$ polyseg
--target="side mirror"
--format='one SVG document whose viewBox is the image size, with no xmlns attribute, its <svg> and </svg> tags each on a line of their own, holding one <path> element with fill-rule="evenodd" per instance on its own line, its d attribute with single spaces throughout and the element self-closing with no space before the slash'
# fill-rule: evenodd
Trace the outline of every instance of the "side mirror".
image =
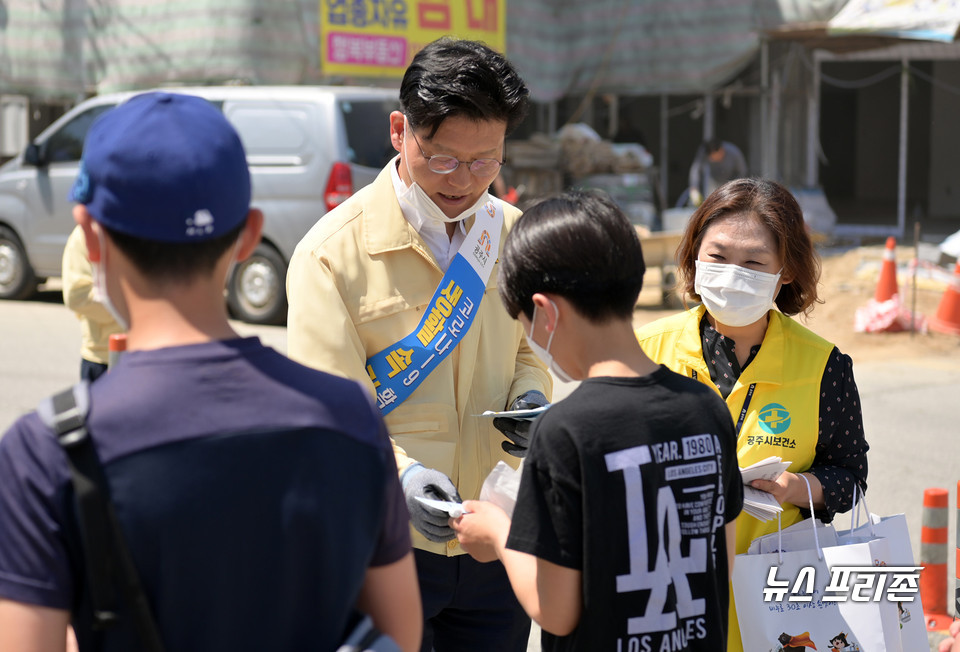
<svg viewBox="0 0 960 652">
<path fill-rule="evenodd" d="M 47 163 L 43 159 L 43 158 L 40 146 L 33 142 L 31 142 L 26 148 L 24 152 L 23 159 L 24 163 L 38 167 L 41 167 Z"/>
</svg>

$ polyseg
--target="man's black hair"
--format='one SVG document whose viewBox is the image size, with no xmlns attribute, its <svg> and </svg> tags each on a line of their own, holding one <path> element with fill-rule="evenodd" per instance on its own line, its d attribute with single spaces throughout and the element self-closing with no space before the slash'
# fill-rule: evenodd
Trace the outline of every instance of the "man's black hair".
<svg viewBox="0 0 960 652">
<path fill-rule="evenodd" d="M 499 275 L 499 293 L 509 314 L 515 319 L 520 312 L 532 319 L 532 295 L 539 292 L 557 294 L 567 299 L 581 315 L 598 324 L 612 318 L 631 319 L 640 290 L 645 269 L 640 242 L 636 230 L 616 204 L 605 193 L 572 191 L 542 201 L 526 211 L 506 237 Z"/>
<path fill-rule="evenodd" d="M 723 149 L 723 142 L 719 139 L 713 138 L 705 141 L 705 149 L 708 154 L 714 153 Z"/>
<path fill-rule="evenodd" d="M 178 283 L 187 282 L 204 275 L 212 274 L 217 262 L 226 251 L 236 243 L 246 223 L 245 219 L 240 225 L 218 237 L 199 242 L 175 243 L 148 240 L 103 227 L 109 237 L 138 270 L 153 281 L 161 283 Z"/>
<path fill-rule="evenodd" d="M 400 91 L 400 101 L 402 109 L 412 127 L 428 129 L 428 137 L 432 137 L 446 118 L 460 116 L 477 121 L 495 120 L 505 122 L 507 136 L 523 121 L 528 109 L 528 89 L 514 68 L 505 57 L 480 42 L 444 37 L 430 43 L 417 53 L 403 76 Z"/>
</svg>

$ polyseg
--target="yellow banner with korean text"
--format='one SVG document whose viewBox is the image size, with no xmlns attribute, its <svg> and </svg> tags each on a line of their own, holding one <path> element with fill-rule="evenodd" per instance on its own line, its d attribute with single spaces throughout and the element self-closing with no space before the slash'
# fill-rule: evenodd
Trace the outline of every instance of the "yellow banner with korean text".
<svg viewBox="0 0 960 652">
<path fill-rule="evenodd" d="M 321 67 L 324 74 L 382 78 L 401 78 L 412 57 L 427 44 L 444 35 L 481 41 L 499 52 L 506 52 L 506 0 L 319 0 Z"/>
</svg>

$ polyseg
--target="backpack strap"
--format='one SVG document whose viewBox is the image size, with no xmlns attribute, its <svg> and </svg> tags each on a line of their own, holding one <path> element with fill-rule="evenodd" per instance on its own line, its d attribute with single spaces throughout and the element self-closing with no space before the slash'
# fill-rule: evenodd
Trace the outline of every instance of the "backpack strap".
<svg viewBox="0 0 960 652">
<path fill-rule="evenodd" d="M 164 652 L 155 622 L 111 503 L 105 475 L 86 425 L 90 405 L 89 382 L 85 380 L 47 399 L 37 408 L 38 415 L 55 432 L 60 445 L 66 453 L 74 491 L 87 579 L 93 605 L 94 629 L 105 629 L 118 621 L 116 589 L 118 579 L 125 600 L 131 609 L 145 652 Z"/>
</svg>

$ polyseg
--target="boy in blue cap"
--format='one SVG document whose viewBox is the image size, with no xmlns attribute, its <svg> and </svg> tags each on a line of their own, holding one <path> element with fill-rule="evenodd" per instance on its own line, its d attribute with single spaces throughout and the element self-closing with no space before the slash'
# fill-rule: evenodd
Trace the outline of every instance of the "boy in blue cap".
<svg viewBox="0 0 960 652">
<path fill-rule="evenodd" d="M 421 615 L 405 505 L 391 448 L 379 413 L 359 384 L 300 366 L 261 344 L 257 338 L 240 338 L 228 323 L 222 290 L 231 265 L 251 254 L 258 243 L 264 216 L 250 205 L 250 179 L 240 139 L 221 113 L 208 101 L 187 95 L 151 93 L 138 96 L 105 114 L 91 127 L 72 197 L 104 302 L 128 333 L 128 351 L 111 371 L 89 388 L 87 430 L 104 471 L 113 505 L 164 648 L 179 651 L 336 649 L 358 609 L 371 614 L 377 626 L 409 651 L 419 648 Z M 0 441 L 0 650 L 62 650 L 71 619 L 81 650 L 144 650 L 129 604 L 120 600 L 116 625 L 96 627 L 67 459 L 42 408 L 17 421 Z M 348 484 L 355 487 L 348 498 L 337 491 Z"/>
</svg>

